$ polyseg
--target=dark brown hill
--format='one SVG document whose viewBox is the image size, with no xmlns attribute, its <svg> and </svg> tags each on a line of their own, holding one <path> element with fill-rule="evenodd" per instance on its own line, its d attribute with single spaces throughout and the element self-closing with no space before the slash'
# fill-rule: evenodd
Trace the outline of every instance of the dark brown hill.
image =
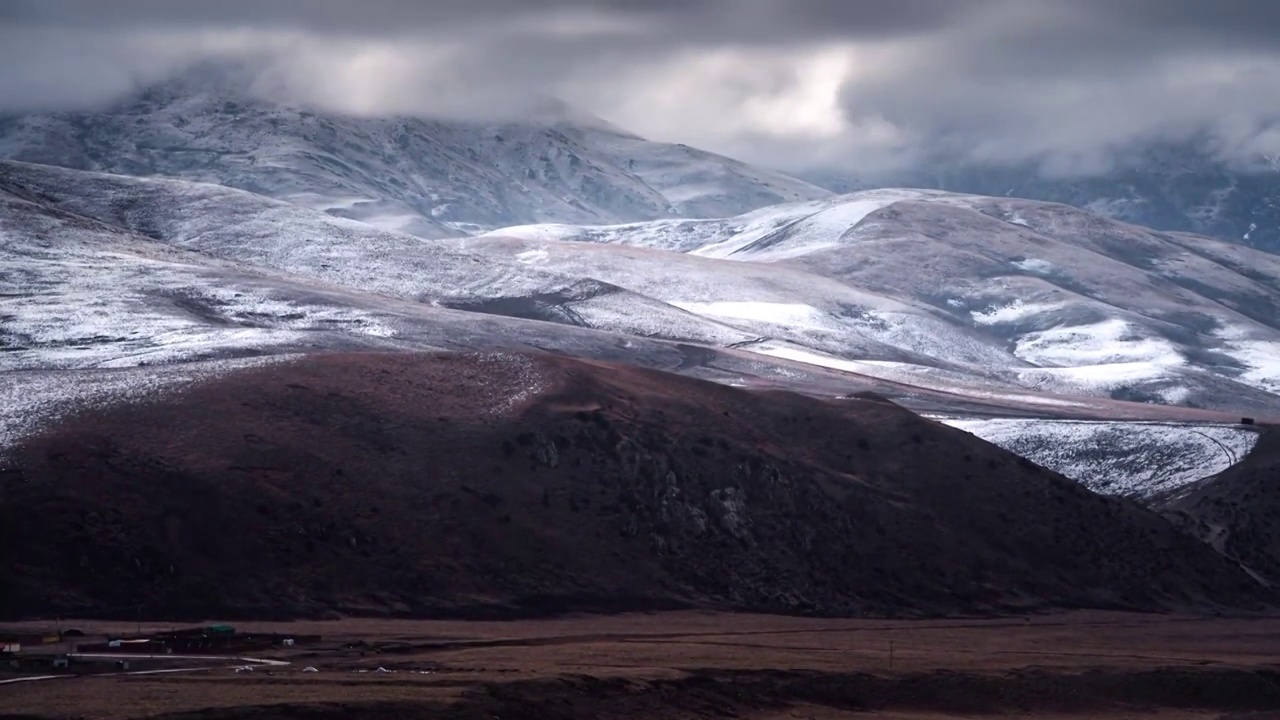
<svg viewBox="0 0 1280 720">
<path fill-rule="evenodd" d="M 1158 515 L 1129 502 L 1105 498 L 986 443 L 876 399 L 818 400 L 793 394 L 750 392 L 665 373 L 547 356 L 452 354 L 321 355 L 235 373 L 140 406 L 86 411 L 20 446 L 3 476 L 3 611 L 9 615 L 117 615 L 220 616 L 294 616 L 329 612 L 489 615 L 688 606 L 839 615 L 987 612 L 1054 607 L 1172 608 L 1255 607 L 1270 597 L 1244 572 Z"/>
<path fill-rule="evenodd" d="M 1255 447 L 1244 460 L 1221 473 L 1182 490 L 1176 495 L 1157 504 L 1172 519 L 1229 557 L 1236 559 L 1272 585 L 1280 586 L 1280 427 L 1274 427 L 1264 433 Z"/>
</svg>

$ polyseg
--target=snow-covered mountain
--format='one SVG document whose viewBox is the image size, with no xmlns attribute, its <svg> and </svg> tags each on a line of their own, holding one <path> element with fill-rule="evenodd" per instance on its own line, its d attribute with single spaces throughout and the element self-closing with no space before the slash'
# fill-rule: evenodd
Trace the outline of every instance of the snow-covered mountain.
<svg viewBox="0 0 1280 720">
<path fill-rule="evenodd" d="M 0 159 L 0 176 L 0 386 L 0 441 L 43 417 L 100 398 L 177 385 L 265 356 L 347 349 L 536 349 L 673 370 L 736 385 L 791 389 L 834 398 L 873 389 L 1112 494 L 1146 495 L 1210 474 L 1253 441 L 1248 431 L 1202 424 L 1250 416 L 1280 418 L 1280 257 L 1205 237 L 1151 230 L 1060 204 L 926 190 L 882 189 L 837 196 L 804 182 L 684 146 L 652 143 L 558 103 L 540 107 L 528 122 L 499 124 L 336 115 L 270 102 L 218 67 L 203 67 L 95 112 L 0 117 Z M 1174 425 L 1084 423 L 1098 419 L 1184 421 Z M 1116 457 L 1108 448 L 1143 447 L 1141 456 Z"/>
<path fill-rule="evenodd" d="M 728 219 L 662 221 L 611 226 L 537 225 L 502 229 L 468 242 L 471 249 L 496 248 L 534 266 L 569 271 L 623 286 L 757 335 L 747 350 L 917 385 L 979 393 L 1011 388 L 1172 404 L 1275 411 L 1280 390 L 1280 257 L 1201 237 L 1150 231 L 1058 204 L 912 190 L 881 190 L 763 209 Z"/>
<path fill-rule="evenodd" d="M 458 236 L 482 228 L 532 222 L 601 223 L 683 216 L 723 216 L 781 202 L 826 197 L 830 192 L 791 177 L 681 145 L 650 142 L 560 104 L 545 104 L 527 121 L 495 124 L 402 117 L 362 117 L 315 111 L 265 99 L 235 67 L 207 63 L 96 111 L 0 116 L 0 158 L 135 176 L 160 176 L 220 184 L 428 238 Z"/>
<path fill-rule="evenodd" d="M 1121 155 L 1115 168 L 1100 174 L 1072 177 L 1047 176 L 1034 164 L 1011 167 L 938 162 L 923 168 L 872 176 L 827 169 L 800 173 L 801 177 L 839 193 L 846 193 L 890 184 L 986 195 L 1023 198 L 1065 203 L 1116 219 L 1167 231 L 1193 232 L 1273 252 L 1280 252 L 1280 158 L 1260 156 L 1247 163 L 1228 163 L 1215 156 L 1202 141 L 1154 143 Z"/>
<path fill-rule="evenodd" d="M 439 329 L 508 318 L 541 321 L 510 332 L 525 338 L 543 335 L 549 348 L 580 329 L 722 349 L 742 360 L 735 373 L 756 361 L 773 378 L 784 368 L 801 384 L 843 377 L 855 388 L 875 386 L 1088 413 L 1096 400 L 1123 399 L 1263 413 L 1276 406 L 1276 288 L 1280 259 L 1221 243 L 1155 234 L 1060 206 L 911 191 L 883 191 L 777 207 L 723 220 L 670 220 L 610 227 L 520 226 L 468 239 L 423 239 L 217 185 L 82 172 L 25 163 L 0 162 L 6 280 L 18 290 L 5 299 L 6 368 L 97 367 L 220 355 L 215 350 L 281 351 L 316 345 L 458 347 Z"/>
<path fill-rule="evenodd" d="M 873 389 L 921 411 L 1090 418 L 1185 418 L 1176 433 L 1137 423 L 946 420 L 1109 493 L 1144 494 L 1220 470 L 1219 441 L 1242 453 L 1250 435 L 1202 424 L 1233 416 L 1188 410 L 1187 406 L 1275 416 L 1277 257 L 1189 236 L 1165 235 L 1100 219 L 1063 206 L 914 191 L 889 190 L 780 206 L 719 220 L 668 220 L 617 226 L 521 226 L 465 239 L 414 237 L 229 187 L 162 178 L 138 178 L 0 161 L 0 365 L 0 444 L 86 403 L 127 401 L 269 356 L 348 349 L 537 349 L 678 371 L 730 384 L 786 388 L 832 397 Z M 1119 436 L 1151 463 L 1106 454 Z M 1163 409 L 1122 400 L 1182 404 Z"/>
<path fill-rule="evenodd" d="M 589 279 L 532 268 L 518 261 L 477 254 L 449 240 L 429 240 L 374 227 L 221 186 L 164 179 L 141 179 L 0 161 L 0 276 L 5 280 L 0 366 L 5 369 L 121 366 L 241 353 L 317 347 L 465 347 L 473 333 L 458 326 L 457 321 L 492 327 L 491 315 L 456 312 L 440 317 L 448 307 L 492 303 L 547 307 L 552 319 L 574 319 L 566 325 L 728 344 L 748 338 L 748 334 L 621 288 Z M 545 327 L 503 331 L 529 342 L 548 334 L 544 347 L 553 347 L 575 336 L 569 326 L 548 333 Z M 651 324 L 664 332 L 640 332 Z"/>
</svg>

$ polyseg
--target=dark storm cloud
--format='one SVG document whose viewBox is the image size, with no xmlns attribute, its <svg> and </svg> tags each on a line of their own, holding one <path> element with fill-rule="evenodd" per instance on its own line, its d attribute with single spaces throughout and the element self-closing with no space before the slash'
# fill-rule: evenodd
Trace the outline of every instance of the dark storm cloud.
<svg viewBox="0 0 1280 720">
<path fill-rule="evenodd" d="M 946 157 L 997 162 L 1037 162 L 1053 173 L 1102 170 L 1123 149 L 1152 139 L 1209 136 L 1219 151 L 1232 158 L 1280 151 L 1280 93 L 1280 2 L 1269 0 L 276 0 L 0 0 L 0 109 L 56 108 L 97 103 L 205 56 L 272 56 L 271 70 L 306 101 L 357 111 L 484 115 L 508 111 L 524 97 L 557 94 L 643 133 L 791 166 L 838 160 L 842 165 L 871 169 Z"/>
<path fill-rule="evenodd" d="M 1204 2 L 1194 0 L 1076 0 L 1062 2 L 1025 0 L 989 5 L 942 31 L 903 45 L 881 59 L 886 70 L 852 77 L 841 90 L 841 105 L 850 124 L 879 119 L 897 130 L 895 161 L 909 164 L 942 158 L 1003 163 L 1035 162 L 1052 174 L 1087 174 L 1104 170 L 1150 142 L 1202 137 L 1227 159 L 1244 160 L 1280 150 L 1275 120 L 1280 119 L 1280 96 L 1271 90 L 1280 82 L 1280 37 L 1272 29 L 1280 26 L 1280 3 L 1243 0 Z"/>
</svg>

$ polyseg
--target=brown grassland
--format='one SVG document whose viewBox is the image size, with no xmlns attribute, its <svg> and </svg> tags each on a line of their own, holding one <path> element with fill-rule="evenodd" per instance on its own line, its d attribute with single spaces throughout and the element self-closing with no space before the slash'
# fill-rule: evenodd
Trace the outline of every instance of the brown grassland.
<svg viewBox="0 0 1280 720">
<path fill-rule="evenodd" d="M 676 612 L 502 622 L 374 620 L 239 624 L 237 629 L 323 635 L 322 642 L 269 654 L 291 664 L 236 674 L 233 660 L 189 673 L 71 678 L 0 685 L 0 716 L 121 719 L 138 717 L 267 718 L 718 718 L 776 719 L 1005 717 L 1072 718 L 1265 718 L 1280 710 L 1280 620 L 1081 612 L 1011 619 L 886 621 L 840 620 L 697 612 Z M 133 623 L 84 622 L 74 625 L 91 633 L 135 631 Z M 49 626 L 32 623 L 4 628 L 27 631 Z"/>
</svg>

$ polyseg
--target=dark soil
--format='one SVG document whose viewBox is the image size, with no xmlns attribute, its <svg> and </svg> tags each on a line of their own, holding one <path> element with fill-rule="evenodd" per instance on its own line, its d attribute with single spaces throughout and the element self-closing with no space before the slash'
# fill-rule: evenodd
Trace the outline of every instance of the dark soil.
<svg viewBox="0 0 1280 720">
<path fill-rule="evenodd" d="M 333 613 L 486 617 L 689 607 L 827 615 L 925 615 L 993 613 L 1079 607 L 1154 610 L 1254 609 L 1273 602 L 1270 593 L 1237 567 L 1157 514 L 1126 501 L 1106 498 L 963 432 L 929 421 L 873 396 L 827 401 L 781 392 L 751 392 L 655 371 L 546 356 L 447 354 L 312 355 L 292 363 L 245 370 L 142 405 L 85 411 L 22 445 L 0 480 L 0 612 L 9 616 L 38 616 L 155 617 L 301 617 Z"/>
<path fill-rule="evenodd" d="M 1077 673 L 1041 672 L 1032 670 L 999 675 L 932 673 L 893 677 L 774 671 L 704 671 L 677 680 L 641 681 L 623 678 L 580 677 L 487 685 L 468 692 L 460 702 L 371 702 L 292 704 L 211 709 L 154 716 L 166 720 L 272 720 L 276 718 L 311 720 L 378 718 L 447 718 L 453 720 L 577 720 L 584 718 L 706 718 L 747 717 L 760 711 L 781 711 L 800 705 L 871 714 L 885 711 L 952 714 L 970 716 L 1061 714 L 1089 717 L 1095 713 L 1144 712 L 1173 709 L 1257 714 L 1280 708 L 1280 673 L 1242 670 L 1166 670 L 1137 673 L 1085 672 Z"/>
</svg>

